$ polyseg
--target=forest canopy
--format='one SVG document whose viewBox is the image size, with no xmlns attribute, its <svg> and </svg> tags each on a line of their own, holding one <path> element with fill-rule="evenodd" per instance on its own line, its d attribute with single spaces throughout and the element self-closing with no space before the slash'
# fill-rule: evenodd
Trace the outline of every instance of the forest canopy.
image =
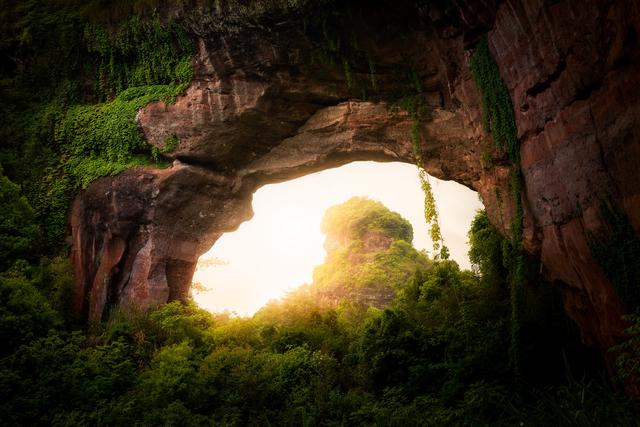
<svg viewBox="0 0 640 427">
<path fill-rule="evenodd" d="M 502 265 L 494 265 L 503 239 L 479 211 L 469 234 L 475 273 L 461 270 L 453 260 L 430 260 L 400 237 L 412 237 L 411 226 L 401 217 L 369 199 L 353 199 L 326 212 L 333 230 L 353 230 L 352 240 L 367 239 L 366 229 L 377 235 L 378 246 L 351 244 L 340 250 L 356 262 L 342 265 L 330 256 L 319 270 L 329 265 L 333 271 L 365 267 L 367 274 L 325 276 L 267 305 L 249 319 L 222 313 L 213 314 L 176 301 L 146 312 L 113 310 L 106 321 L 86 330 L 65 316 L 63 292 L 71 274 L 61 258 L 35 267 L 20 262 L 0 275 L 0 327 L 3 349 L 0 361 L 0 414 L 7 425 L 329 425 L 512 425 L 524 422 L 531 425 L 635 425 L 633 404 L 610 390 L 599 377 L 596 359 L 581 345 L 576 329 L 565 316 L 556 293 L 540 282 L 532 282 L 526 299 L 531 312 L 523 318 L 521 344 L 526 350 L 516 377 L 509 356 L 509 292 Z M 343 289 L 367 289 L 369 293 L 343 293 Z M 363 221 L 359 203 L 371 222 Z M 350 276 L 348 285 L 334 278 Z M 369 285 L 373 274 L 376 286 Z"/>
</svg>

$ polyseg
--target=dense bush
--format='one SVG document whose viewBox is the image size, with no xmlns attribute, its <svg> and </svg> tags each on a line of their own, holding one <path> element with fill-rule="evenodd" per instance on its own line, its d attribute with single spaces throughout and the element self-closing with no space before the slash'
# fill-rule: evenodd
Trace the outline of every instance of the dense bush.
<svg viewBox="0 0 640 427">
<path fill-rule="evenodd" d="M 3 174 L 0 165 L 0 204 L 2 211 L 0 215 L 0 271 L 7 270 L 16 259 L 32 259 L 38 242 L 39 230 L 32 207 L 22 194 L 19 186 L 12 182 Z"/>
</svg>

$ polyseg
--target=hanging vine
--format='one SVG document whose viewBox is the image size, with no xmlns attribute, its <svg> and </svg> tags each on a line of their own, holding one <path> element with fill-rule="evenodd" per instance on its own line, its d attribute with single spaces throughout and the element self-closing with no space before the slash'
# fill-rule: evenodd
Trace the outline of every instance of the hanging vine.
<svg viewBox="0 0 640 427">
<path fill-rule="evenodd" d="M 376 63 L 370 53 L 360 47 L 357 35 L 349 24 L 353 19 L 353 11 L 348 1 L 336 9 L 317 8 L 328 0 L 320 0 L 316 2 L 295 2 L 304 10 L 305 32 L 313 39 L 319 39 L 318 48 L 311 53 L 311 62 L 342 68 L 346 84 L 350 92 L 364 100 L 370 95 L 375 95 L 378 88 L 376 77 Z M 427 113 L 422 94 L 422 85 L 414 69 L 399 67 L 393 71 L 397 79 L 405 82 L 401 95 L 391 102 L 392 109 L 406 111 L 412 118 L 411 139 L 415 161 L 418 168 L 420 184 L 424 194 L 424 216 L 428 227 L 435 259 L 449 259 L 449 250 L 444 244 L 440 228 L 437 208 L 428 175 L 425 170 L 421 151 L 421 125 Z M 364 63 L 368 68 L 368 78 L 363 78 L 364 73 L 355 73 L 356 67 L 362 69 Z"/>
<path fill-rule="evenodd" d="M 515 213 L 511 229 L 512 233 L 511 242 L 506 244 L 503 248 L 503 261 L 510 274 L 511 314 L 511 334 L 510 357 L 512 366 L 517 376 L 519 372 L 520 358 L 520 322 L 524 281 L 524 260 L 522 248 L 523 229 L 522 218 L 523 214 L 522 197 L 523 180 L 520 165 L 520 154 L 513 108 L 508 90 L 500 75 L 499 69 L 489 50 L 486 37 L 477 45 L 471 60 L 471 70 L 482 97 L 482 110 L 485 129 L 491 134 L 497 150 L 507 153 L 511 165 L 510 178 L 510 190 L 515 209 Z"/>
<path fill-rule="evenodd" d="M 415 71 L 412 69 L 407 77 L 410 79 L 412 91 L 396 101 L 395 105 L 409 114 L 412 120 L 410 140 L 411 138 L 413 153 L 417 168 L 421 187 L 424 194 L 424 217 L 429 229 L 429 235 L 432 243 L 434 258 L 445 260 L 449 258 L 449 251 L 444 242 L 440 228 L 437 207 L 428 175 L 424 167 L 421 142 L 422 138 L 421 127 L 422 123 L 427 115 L 427 110 L 422 95 L 422 85 Z"/>
<path fill-rule="evenodd" d="M 413 118 L 412 128 L 418 128 L 417 132 L 412 132 L 412 144 L 417 167 L 418 167 L 420 184 L 424 195 L 424 217 L 429 229 L 429 235 L 431 239 L 434 254 L 434 258 L 445 260 L 449 258 L 449 252 L 444 243 L 440 228 L 437 207 L 428 174 L 425 171 L 422 157 L 420 141 L 420 134 L 419 130 L 421 122 L 419 118 Z"/>
</svg>

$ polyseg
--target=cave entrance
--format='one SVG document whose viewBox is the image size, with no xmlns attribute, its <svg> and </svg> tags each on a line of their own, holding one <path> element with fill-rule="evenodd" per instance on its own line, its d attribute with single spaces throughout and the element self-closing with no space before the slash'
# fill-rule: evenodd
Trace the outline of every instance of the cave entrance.
<svg viewBox="0 0 640 427">
<path fill-rule="evenodd" d="M 414 230 L 414 247 L 432 253 L 423 212 L 423 195 L 414 165 L 397 162 L 384 163 L 369 161 L 357 161 L 340 167 L 325 170 L 281 183 L 262 186 L 253 196 L 254 217 L 241 225 L 237 231 L 224 234 L 209 251 L 200 257 L 194 279 L 193 297 L 200 306 L 214 312 L 228 311 L 240 315 L 251 315 L 270 300 L 279 298 L 302 284 L 311 282 L 314 267 L 322 263 L 326 255 L 323 245 L 325 237 L 320 230 L 320 224 L 326 209 L 356 196 L 363 196 L 379 201 L 411 222 Z M 442 181 L 431 177 L 433 191 L 440 213 L 440 223 L 445 241 L 454 260 L 463 268 L 471 267 L 467 256 L 467 232 L 474 214 L 482 205 L 475 192 L 453 181 Z"/>
</svg>

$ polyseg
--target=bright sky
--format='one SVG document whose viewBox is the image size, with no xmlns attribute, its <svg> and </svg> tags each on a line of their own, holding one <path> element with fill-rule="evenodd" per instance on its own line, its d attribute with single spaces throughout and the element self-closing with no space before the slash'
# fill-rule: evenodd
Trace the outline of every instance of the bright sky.
<svg viewBox="0 0 640 427">
<path fill-rule="evenodd" d="M 209 252 L 202 256 L 193 280 L 208 289 L 204 292 L 193 289 L 193 297 L 200 306 L 214 312 L 228 311 L 243 315 L 251 315 L 270 300 L 280 297 L 301 284 L 311 282 L 313 269 L 324 261 L 324 236 L 320 231 L 320 223 L 326 209 L 356 196 L 365 196 L 379 201 L 411 222 L 414 230 L 414 246 L 419 249 L 432 250 L 423 214 L 423 196 L 415 166 L 402 163 L 355 162 L 338 168 L 327 170 L 283 183 L 264 186 L 255 193 L 253 200 L 254 217 L 241 225 L 236 232 L 224 234 Z M 475 212 L 483 207 L 476 193 L 461 185 L 451 181 L 442 181 L 430 177 L 439 212 L 442 234 L 453 258 L 464 268 L 470 267 L 467 255 L 467 232 Z M 210 260 L 223 260 L 222 265 Z"/>
</svg>

